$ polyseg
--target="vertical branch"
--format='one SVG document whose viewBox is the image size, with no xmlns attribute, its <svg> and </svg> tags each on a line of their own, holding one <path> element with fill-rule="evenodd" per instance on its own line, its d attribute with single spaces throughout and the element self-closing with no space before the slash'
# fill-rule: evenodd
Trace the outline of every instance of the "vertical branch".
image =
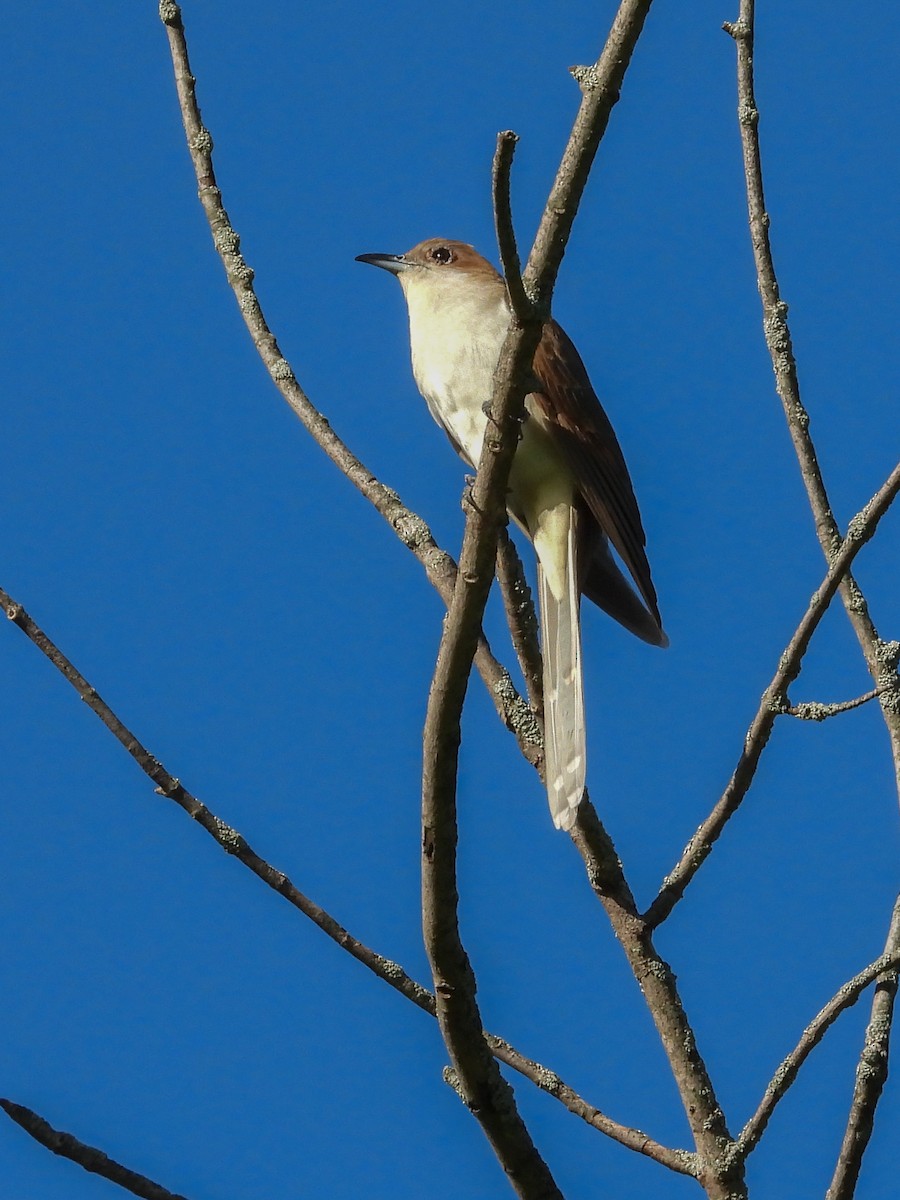
<svg viewBox="0 0 900 1200">
<path fill-rule="evenodd" d="M 461 714 L 481 620 L 493 576 L 498 533 L 505 519 L 505 493 L 522 414 L 527 379 L 552 295 L 554 282 L 590 168 L 651 0 L 622 0 L 601 59 L 580 81 L 584 98 L 529 259 L 523 293 L 518 293 L 511 219 L 499 218 L 498 231 L 519 312 L 515 312 L 496 367 L 488 427 L 466 523 L 457 579 L 441 640 L 427 708 L 423 739 L 422 862 L 423 930 L 435 985 L 438 1022 L 452 1062 L 456 1087 L 481 1124 L 517 1192 L 523 1196 L 556 1196 L 559 1192 L 516 1109 L 513 1096 L 486 1044 L 476 997 L 476 980 L 459 935 L 456 872 L 457 831 L 456 796 Z M 508 209 L 508 173 L 515 139 L 509 134 L 500 137 L 494 166 L 495 202 Z"/>
<path fill-rule="evenodd" d="M 876 986 L 871 1012 L 857 1069 L 854 1090 L 847 1124 L 834 1174 L 825 1200 L 851 1200 L 854 1194 L 862 1160 L 873 1131 L 875 1111 L 887 1078 L 891 1029 L 898 984 L 897 969 L 881 975 Z M 895 905 L 884 953 L 896 957 L 900 952 L 900 901 Z"/>
<path fill-rule="evenodd" d="M 525 381 L 541 333 L 541 322 L 532 315 L 526 323 L 513 321 L 499 360 L 484 445 L 470 500 L 455 587 L 444 626 L 428 700 L 423 738 L 422 812 L 422 883 L 423 933 L 435 987 L 437 1020 L 452 1063 L 452 1083 L 477 1119 L 518 1195 L 529 1200 L 562 1198 L 520 1115 L 510 1085 L 505 1081 L 487 1043 L 476 997 L 476 979 L 459 933 L 456 858 L 458 838 L 456 795 L 462 709 L 484 610 L 493 577 L 498 534 L 505 521 L 505 495 L 524 403 Z"/>
<path fill-rule="evenodd" d="M 802 403 L 797 369 L 787 319 L 788 309 L 780 294 L 769 237 L 770 219 L 765 204 L 759 142 L 759 113 L 754 88 L 755 0 L 740 0 L 738 22 L 723 26 L 737 43 L 738 111 L 747 194 L 749 225 L 763 313 L 763 327 L 776 381 L 822 550 L 830 564 L 841 543 L 840 533 L 825 488 L 809 428 L 809 416 Z M 887 1054 L 896 987 L 895 974 L 879 982 L 857 1072 L 857 1080 L 840 1157 L 828 1194 L 828 1200 L 847 1200 L 853 1194 L 864 1152 L 867 1146 L 887 1070 Z M 890 740 L 896 787 L 900 794 L 900 680 L 897 673 L 900 644 L 881 640 L 870 616 L 865 598 L 850 574 L 841 581 L 840 594 L 875 685 Z M 889 940 L 898 936 L 894 922 Z"/>
<path fill-rule="evenodd" d="M 818 539 L 829 564 L 841 544 L 841 535 L 827 495 L 809 427 L 809 416 L 801 400 L 799 381 L 787 317 L 788 309 L 780 294 L 770 242 L 770 218 L 765 205 L 759 138 L 759 114 L 754 85 L 755 0 L 740 0 L 739 21 L 723 25 L 737 45 L 738 111 L 746 186 L 750 232 L 763 313 L 763 328 L 774 371 L 777 391 L 781 400 L 814 520 Z M 865 598 L 850 574 L 841 583 L 840 594 L 849 619 L 861 647 L 869 671 L 879 691 L 880 704 L 889 735 L 897 789 L 900 795 L 900 681 L 897 674 L 900 644 L 882 641 L 870 616 Z"/>
</svg>

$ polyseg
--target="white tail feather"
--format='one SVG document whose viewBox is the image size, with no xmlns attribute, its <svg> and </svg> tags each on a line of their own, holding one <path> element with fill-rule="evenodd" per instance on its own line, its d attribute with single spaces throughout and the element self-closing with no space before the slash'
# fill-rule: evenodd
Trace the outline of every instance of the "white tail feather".
<svg viewBox="0 0 900 1200">
<path fill-rule="evenodd" d="M 576 513 L 569 507 L 568 534 L 564 568 L 556 583 L 562 595 L 556 596 L 539 561 L 538 582 L 543 640 L 544 723 L 545 727 L 545 775 L 551 814 L 556 827 L 565 830 L 571 829 L 584 792 L 586 773 L 585 725 L 579 608 L 580 598 L 576 559 Z"/>
</svg>

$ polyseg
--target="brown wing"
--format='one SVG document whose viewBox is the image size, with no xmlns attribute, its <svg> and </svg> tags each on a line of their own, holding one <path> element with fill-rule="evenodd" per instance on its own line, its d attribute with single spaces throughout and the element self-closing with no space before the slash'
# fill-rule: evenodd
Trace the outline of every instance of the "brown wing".
<svg viewBox="0 0 900 1200">
<path fill-rule="evenodd" d="M 534 392 L 534 401 L 551 430 L 575 477 L 586 505 L 626 565 L 649 609 L 661 627 L 657 599 L 645 550 L 646 540 L 626 463 L 611 424 L 594 392 L 584 365 L 574 345 L 559 325 L 553 319 L 545 325 L 532 367 L 541 389 Z"/>
</svg>

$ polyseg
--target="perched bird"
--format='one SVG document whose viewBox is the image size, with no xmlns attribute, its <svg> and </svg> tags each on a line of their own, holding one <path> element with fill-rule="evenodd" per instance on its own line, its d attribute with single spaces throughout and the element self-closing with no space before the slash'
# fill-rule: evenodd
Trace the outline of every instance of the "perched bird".
<svg viewBox="0 0 900 1200">
<path fill-rule="evenodd" d="M 506 507 L 533 543 L 538 561 L 538 586 L 542 636 L 545 731 L 545 774 L 552 817 L 557 828 L 571 829 L 584 791 L 586 772 L 585 727 L 579 610 L 582 593 L 637 636 L 656 646 L 667 646 L 645 550 L 645 536 L 628 471 L 614 431 L 596 396 L 576 348 L 557 322 L 548 320 L 535 354 L 521 433 L 511 469 Z M 511 317 L 505 282 L 491 264 L 466 243 L 432 237 L 403 255 L 363 254 L 356 260 L 383 268 L 398 277 L 408 306 L 413 375 L 433 417 L 444 430 L 458 454 L 473 468 L 480 462 L 494 372 Z M 632 589 L 610 553 L 610 542 L 629 571 L 638 592 Z"/>
</svg>

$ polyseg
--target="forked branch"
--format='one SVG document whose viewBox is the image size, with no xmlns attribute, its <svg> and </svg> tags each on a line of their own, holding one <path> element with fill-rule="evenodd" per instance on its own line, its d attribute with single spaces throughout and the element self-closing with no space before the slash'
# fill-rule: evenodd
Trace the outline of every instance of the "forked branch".
<svg viewBox="0 0 900 1200">
<path fill-rule="evenodd" d="M 831 559 L 831 566 L 822 583 L 810 599 L 806 612 L 781 657 L 776 672 L 763 694 L 756 714 L 748 730 L 739 760 L 722 796 L 689 843 L 678 863 L 664 881 L 659 893 L 646 912 L 647 921 L 654 927 L 666 919 L 707 857 L 719 836 L 744 799 L 753 781 L 761 756 L 778 716 L 790 711 L 785 698 L 790 684 L 799 674 L 804 656 L 814 633 L 862 547 L 873 537 L 880 521 L 900 491 L 900 464 L 898 464 L 880 489 L 850 523 L 848 535 Z"/>
<path fill-rule="evenodd" d="M 782 1062 L 772 1078 L 756 1111 L 744 1127 L 737 1141 L 736 1152 L 745 1158 L 757 1145 L 776 1107 L 795 1080 L 803 1063 L 841 1013 L 854 1005 L 874 980 L 891 978 L 896 985 L 896 972 L 900 962 L 900 897 L 895 904 L 885 949 L 880 956 L 845 984 L 820 1011 L 804 1031 L 796 1047 Z"/>
</svg>

